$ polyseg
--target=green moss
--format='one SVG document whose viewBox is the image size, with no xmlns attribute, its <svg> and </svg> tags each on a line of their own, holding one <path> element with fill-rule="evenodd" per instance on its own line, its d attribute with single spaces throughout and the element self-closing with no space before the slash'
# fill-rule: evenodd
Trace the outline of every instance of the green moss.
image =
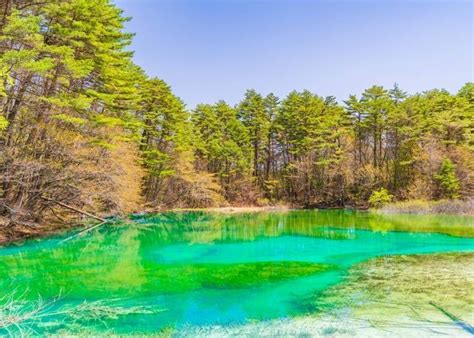
<svg viewBox="0 0 474 338">
<path fill-rule="evenodd" d="M 256 263 L 228 264 L 204 264 L 182 265 L 172 266 L 160 265 L 154 266 L 153 278 L 150 279 L 154 281 L 153 289 L 168 292 L 181 292 L 201 288 L 238 288 L 255 287 L 268 283 L 281 281 L 310 275 L 326 271 L 332 267 L 328 265 L 303 262 L 258 262 Z"/>
</svg>

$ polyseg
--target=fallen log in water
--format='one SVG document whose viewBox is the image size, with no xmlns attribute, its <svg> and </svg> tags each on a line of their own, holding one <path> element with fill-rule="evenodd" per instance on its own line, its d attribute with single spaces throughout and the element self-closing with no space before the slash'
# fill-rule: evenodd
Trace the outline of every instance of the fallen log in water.
<svg viewBox="0 0 474 338">
<path fill-rule="evenodd" d="M 68 209 L 76 212 L 90 217 L 98 220 L 102 222 L 107 222 L 105 219 L 95 215 L 79 209 L 71 206 L 59 201 L 41 196 L 42 199 L 56 204 Z"/>
<path fill-rule="evenodd" d="M 42 196 L 40 197 L 45 200 L 56 204 L 68 209 L 84 215 L 98 220 L 102 222 L 96 224 L 85 229 L 61 241 L 60 243 L 63 243 L 68 241 L 83 234 L 92 230 L 104 224 L 105 224 L 109 222 L 105 219 L 90 213 L 74 207 L 53 199 Z"/>
</svg>

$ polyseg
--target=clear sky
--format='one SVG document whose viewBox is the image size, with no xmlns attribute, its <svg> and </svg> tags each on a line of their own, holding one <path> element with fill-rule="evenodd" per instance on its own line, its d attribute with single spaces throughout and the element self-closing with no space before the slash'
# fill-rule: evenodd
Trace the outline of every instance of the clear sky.
<svg viewBox="0 0 474 338">
<path fill-rule="evenodd" d="M 264 94 L 272 92 L 281 98 L 293 90 L 308 89 L 322 96 L 333 95 L 341 102 L 350 94 L 359 94 L 373 83 L 390 87 L 396 82 L 405 90 L 411 93 L 433 88 L 444 88 L 453 92 L 474 78 L 474 1 L 380 0 L 367 1 L 277 0 L 114 0 L 126 15 L 133 17 L 126 30 L 136 33 L 132 47 L 135 52 L 135 61 L 151 76 L 157 76 L 165 80 L 190 108 L 201 102 L 210 103 L 223 99 L 232 104 L 238 103 L 247 88 L 253 88 Z"/>
</svg>

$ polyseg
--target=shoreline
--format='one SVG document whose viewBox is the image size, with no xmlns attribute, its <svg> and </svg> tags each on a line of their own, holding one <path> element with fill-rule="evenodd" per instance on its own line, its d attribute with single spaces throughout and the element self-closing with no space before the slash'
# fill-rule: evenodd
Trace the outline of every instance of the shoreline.
<svg viewBox="0 0 474 338">
<path fill-rule="evenodd" d="M 176 208 L 165 210 L 160 212 L 193 212 L 198 211 L 218 213 L 228 214 L 241 213 L 271 212 L 281 212 L 297 210 L 303 210 L 303 209 L 286 205 L 279 206 L 229 206 L 221 207 L 199 208 Z"/>
<path fill-rule="evenodd" d="M 305 208 L 300 206 L 284 205 L 286 204 L 271 206 L 232 206 L 201 208 L 175 208 L 150 210 L 145 209 L 139 214 L 149 214 L 171 212 L 195 212 L 197 211 L 224 214 L 256 213 L 265 212 L 287 212 L 299 210 L 344 210 L 360 212 L 367 212 L 382 215 L 391 215 L 395 214 L 406 215 L 443 216 L 441 215 L 452 216 L 474 217 L 474 200 L 460 201 L 414 201 L 407 201 L 391 203 L 379 209 L 351 208 L 344 207 L 336 208 Z M 17 225 L 15 226 L 5 226 L 5 220 L 0 219 L 0 248 L 17 243 L 20 244 L 24 241 L 30 239 L 42 238 L 61 233 L 86 226 L 88 219 L 79 220 L 75 219 L 68 223 L 50 222 L 49 226 L 45 224 L 40 224 L 36 226 Z M 124 217 L 127 215 L 119 214 L 112 215 L 100 215 L 103 217 Z M 446 208 L 446 204 L 451 205 L 454 203 L 463 206 L 456 208 Z M 442 208 L 436 209 L 432 206 L 442 205 Z M 452 212 L 444 212 L 448 210 Z"/>
</svg>

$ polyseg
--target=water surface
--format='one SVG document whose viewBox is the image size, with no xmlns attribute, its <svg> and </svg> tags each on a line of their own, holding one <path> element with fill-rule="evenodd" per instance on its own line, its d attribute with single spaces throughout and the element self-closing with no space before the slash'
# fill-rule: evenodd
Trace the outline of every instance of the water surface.
<svg viewBox="0 0 474 338">
<path fill-rule="evenodd" d="M 117 333 L 139 333 L 156 332 L 164 328 L 187 325 L 232 324 L 300 315 L 320 311 L 314 304 L 322 292 L 340 282 L 354 264 L 384 255 L 441 253 L 474 251 L 474 218 L 456 216 L 378 215 L 364 212 L 342 211 L 288 211 L 229 215 L 195 212 L 133 216 L 129 222 L 105 226 L 96 231 L 65 241 L 66 236 L 27 242 L 23 245 L 0 249 L 0 288 L 5 302 L 19 301 L 23 307 L 34 309 L 39 299 L 48 304 L 41 317 L 28 323 L 28 328 L 38 333 L 51 333 L 70 328 L 71 316 L 76 327 L 94 330 L 111 330 Z"/>
</svg>

